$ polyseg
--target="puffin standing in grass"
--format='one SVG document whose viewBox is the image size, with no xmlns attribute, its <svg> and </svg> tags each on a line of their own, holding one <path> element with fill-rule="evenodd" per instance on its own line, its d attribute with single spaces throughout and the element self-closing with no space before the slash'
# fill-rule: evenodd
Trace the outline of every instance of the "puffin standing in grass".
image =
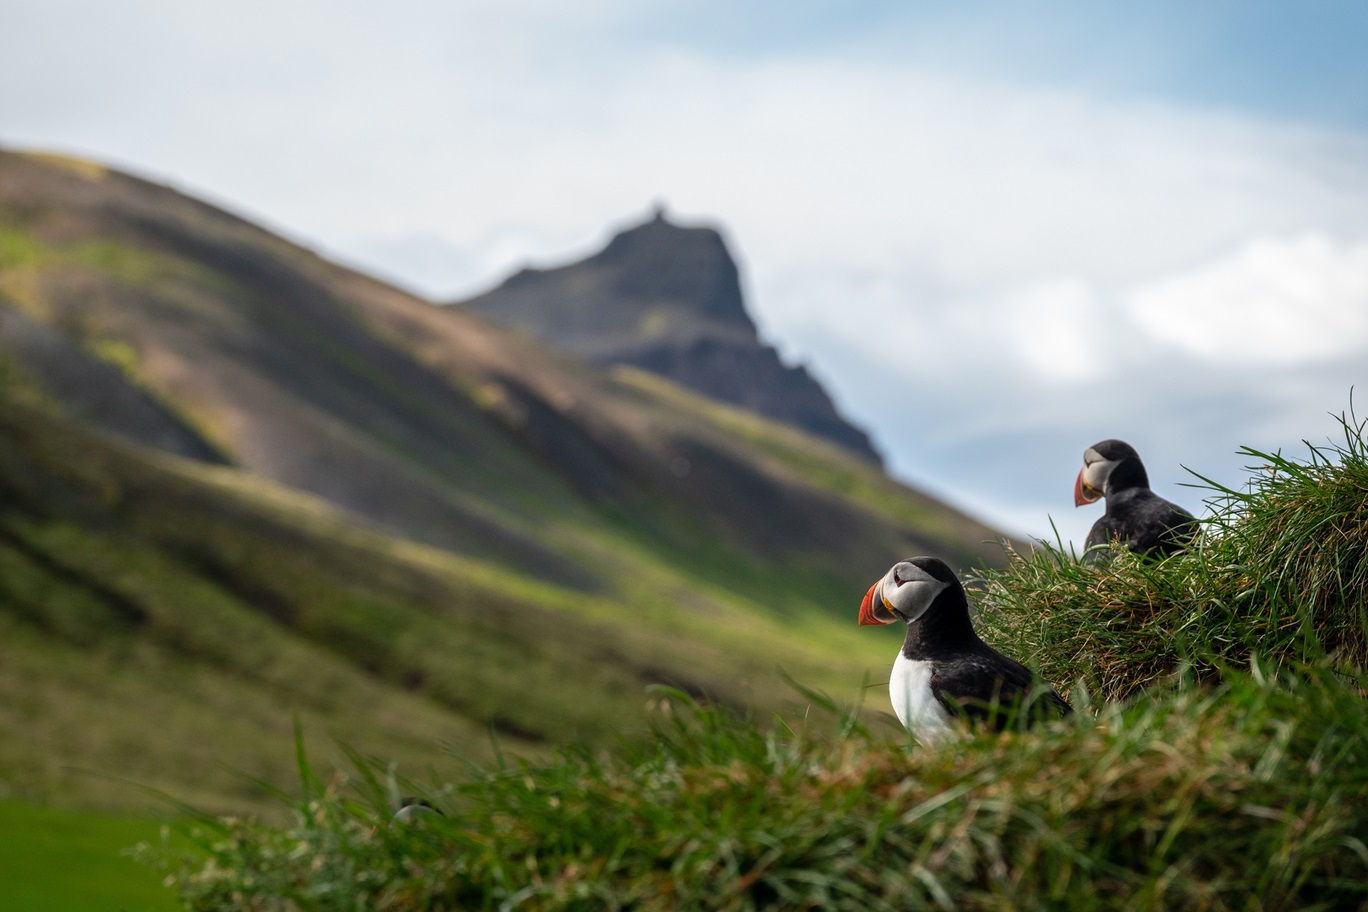
<svg viewBox="0 0 1368 912">
<path fill-rule="evenodd" d="M 1093 503 L 1102 498 L 1106 499 L 1105 513 L 1092 527 L 1085 542 L 1085 559 L 1105 558 L 1106 550 L 1092 551 L 1096 547 L 1118 542 L 1128 550 L 1148 557 L 1163 558 L 1187 546 L 1197 531 L 1196 519 L 1188 511 L 1160 497 L 1150 489 L 1146 471 L 1135 449 L 1123 441 L 1108 438 L 1090 447 L 1084 452 L 1084 465 L 1076 479 L 1074 497 L 1076 506 Z"/>
<path fill-rule="evenodd" d="M 991 648 L 978 637 L 972 625 L 965 590 L 953 571 L 939 559 L 922 556 L 896 563 L 866 594 L 858 612 L 860 625 L 889 624 L 900 621 L 906 625 L 906 637 L 893 667 L 889 688 L 893 707 L 901 723 L 922 741 L 934 741 L 951 730 L 953 720 L 984 720 L 1000 731 L 1023 712 L 1030 720 L 1055 719 L 1071 714 L 1071 709 L 1058 693 L 1040 682 L 1029 669 Z"/>
</svg>

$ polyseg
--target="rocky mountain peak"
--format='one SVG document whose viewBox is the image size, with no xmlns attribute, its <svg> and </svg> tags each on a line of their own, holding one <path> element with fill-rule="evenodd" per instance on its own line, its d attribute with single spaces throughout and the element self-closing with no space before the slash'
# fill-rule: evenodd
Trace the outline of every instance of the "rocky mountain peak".
<svg viewBox="0 0 1368 912">
<path fill-rule="evenodd" d="M 458 304 L 493 321 L 521 329 L 572 354 L 602 364 L 626 364 L 645 369 L 711 397 L 800 428 L 837 443 L 876 462 L 881 462 L 866 433 L 847 422 L 837 411 L 828 394 L 803 367 L 784 365 L 775 349 L 761 341 L 745 306 L 737 266 L 721 234 L 714 227 L 677 225 L 658 205 L 648 220 L 617 233 L 601 252 L 575 263 L 551 269 L 524 269 L 491 291 Z"/>
<path fill-rule="evenodd" d="M 613 271 L 612 291 L 623 300 L 647 307 L 674 307 L 701 320 L 715 320 L 755 333 L 755 327 L 744 306 L 737 267 L 718 231 L 709 227 L 685 227 L 669 221 L 662 207 L 657 207 L 649 221 L 618 233 L 601 252 L 586 263 Z"/>
</svg>

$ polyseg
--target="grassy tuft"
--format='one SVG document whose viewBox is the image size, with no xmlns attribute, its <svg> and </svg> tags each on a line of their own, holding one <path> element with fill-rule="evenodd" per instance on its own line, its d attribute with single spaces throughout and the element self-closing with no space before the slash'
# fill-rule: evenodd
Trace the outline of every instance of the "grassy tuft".
<svg viewBox="0 0 1368 912">
<path fill-rule="evenodd" d="M 1110 705 L 1096 718 L 1005 736 L 977 731 L 932 750 L 914 748 L 901 734 L 870 730 L 845 711 L 805 724 L 767 727 L 700 704 L 677 692 L 662 694 L 651 743 L 606 757 L 570 750 L 553 763 L 497 768 L 427 796 L 447 814 L 392 824 L 394 787 L 375 766 L 361 763 L 357 778 L 323 787 L 305 767 L 294 826 L 275 829 L 233 820 L 199 834 L 205 854 L 187 857 L 175 873 L 190 909 L 519 909 L 1008 908 L 1345 908 L 1368 900 L 1368 801 L 1368 716 L 1353 684 L 1323 670 L 1277 680 L 1249 675 L 1211 690 L 1190 689 L 1122 708 Z"/>
<path fill-rule="evenodd" d="M 1241 454 L 1258 461 L 1244 490 L 1223 487 L 1200 476 L 1210 510 L 1197 544 L 1159 563 L 1122 553 L 1104 567 L 1083 564 L 1061 547 L 1044 544 L 1028 553 L 1014 552 L 1007 568 L 982 572 L 970 581 L 981 593 L 982 622 L 994 640 L 1038 666 L 1046 678 L 1058 682 L 1080 682 L 1101 699 L 1125 699 L 1187 667 L 1200 679 L 1214 679 L 1227 667 L 1246 668 L 1254 658 L 1273 666 L 1328 660 L 1351 670 L 1368 668 L 1368 454 L 1363 438 L 1364 422 L 1340 416 L 1344 442 L 1311 447 L 1304 461 L 1247 448 Z"/>
</svg>

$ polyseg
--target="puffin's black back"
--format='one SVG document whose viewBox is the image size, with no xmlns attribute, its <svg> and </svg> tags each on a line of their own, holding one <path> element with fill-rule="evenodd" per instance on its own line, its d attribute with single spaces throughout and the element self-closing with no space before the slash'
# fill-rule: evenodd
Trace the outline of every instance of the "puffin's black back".
<svg viewBox="0 0 1368 912">
<path fill-rule="evenodd" d="M 1147 488 L 1132 488 L 1106 497 L 1106 513 L 1093 526 L 1084 545 L 1088 548 L 1117 541 L 1129 551 L 1153 558 L 1164 558 L 1186 547 L 1196 532 L 1196 520 L 1188 511 L 1160 497 Z"/>
</svg>

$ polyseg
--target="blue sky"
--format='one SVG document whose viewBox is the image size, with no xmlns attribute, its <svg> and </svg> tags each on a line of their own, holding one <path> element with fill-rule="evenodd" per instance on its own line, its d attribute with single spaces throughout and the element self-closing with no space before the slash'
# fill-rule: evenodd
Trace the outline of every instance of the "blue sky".
<svg viewBox="0 0 1368 912">
<path fill-rule="evenodd" d="M 1362 50 L 1368 31 L 1368 5 L 1356 2 L 1284 2 L 1222 0 L 1200 3 L 1071 2 L 853 3 L 800 0 L 796 2 L 648 4 L 620 27 L 620 39 L 662 46 L 687 46 L 716 55 L 751 58 L 774 54 L 823 53 L 844 46 L 911 61 L 945 72 L 1053 84 L 1082 85 L 1097 93 L 1123 97 L 1176 99 L 1184 104 L 1252 111 L 1269 116 L 1368 128 L 1368 57 Z"/>
<path fill-rule="evenodd" d="M 246 0 L 236 3 L 0 0 L 0 144 L 86 154 L 199 194 L 317 248 L 442 300 L 473 293 L 527 263 L 557 264 L 591 252 L 662 199 L 680 221 L 718 225 L 739 261 L 750 304 L 766 339 L 824 380 L 848 415 L 871 431 L 894 472 L 1017 534 L 1081 538 L 1101 508 L 1075 510 L 1069 493 L 1083 449 L 1105 436 L 1129 439 L 1145 458 L 1157 490 L 1201 512 L 1185 466 L 1230 484 L 1245 478 L 1240 445 L 1297 452 L 1303 439 L 1325 440 L 1368 363 L 1368 3 L 776 3 L 472 0 L 463 3 Z"/>
</svg>

